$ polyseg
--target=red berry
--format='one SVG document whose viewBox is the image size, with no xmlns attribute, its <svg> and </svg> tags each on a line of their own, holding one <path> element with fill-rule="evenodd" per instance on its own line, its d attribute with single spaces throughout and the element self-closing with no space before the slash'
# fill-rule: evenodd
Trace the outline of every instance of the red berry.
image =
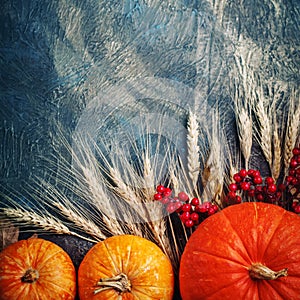
<svg viewBox="0 0 300 300">
<path fill-rule="evenodd" d="M 162 185 L 158 185 L 156 188 L 156 191 L 159 193 L 163 193 L 165 189 L 166 188 Z"/>
<path fill-rule="evenodd" d="M 199 218 L 199 217 L 198 213 L 194 212 L 190 215 L 190 219 L 195 222 L 198 222 Z"/>
<path fill-rule="evenodd" d="M 254 170 L 252 174 L 253 177 L 260 177 L 261 175 L 259 171 L 258 170 Z"/>
<path fill-rule="evenodd" d="M 200 203 L 200 202 L 198 198 L 194 198 L 191 200 L 191 204 L 194 206 L 198 206 Z"/>
<path fill-rule="evenodd" d="M 287 184 L 288 183 L 292 181 L 293 177 L 291 176 L 287 176 L 286 179 Z"/>
<path fill-rule="evenodd" d="M 203 213 L 207 212 L 207 207 L 203 204 L 199 204 L 201 205 L 197 206 L 195 210 L 201 213 Z"/>
<path fill-rule="evenodd" d="M 225 196 L 223 200 L 224 204 L 229 204 L 230 200 L 228 197 L 229 196 Z"/>
<path fill-rule="evenodd" d="M 290 169 L 288 175 L 293 176 L 295 175 L 295 170 L 294 169 Z"/>
<path fill-rule="evenodd" d="M 246 169 L 242 169 L 239 171 L 239 175 L 242 177 L 246 177 L 247 175 L 247 170 Z"/>
<path fill-rule="evenodd" d="M 211 202 L 207 201 L 203 203 L 203 204 L 206 209 L 209 209 L 211 206 Z"/>
<path fill-rule="evenodd" d="M 248 196 L 250 197 L 254 197 L 255 195 L 255 189 L 251 189 L 249 190 L 248 191 Z"/>
<path fill-rule="evenodd" d="M 284 184 L 279 184 L 278 187 L 279 192 L 280 191 L 284 191 L 286 187 Z"/>
<path fill-rule="evenodd" d="M 154 200 L 160 201 L 163 197 L 162 196 L 160 193 L 156 193 L 155 195 L 154 193 Z"/>
<path fill-rule="evenodd" d="M 274 184 L 270 184 L 268 187 L 268 192 L 273 193 L 275 193 L 277 189 L 276 185 Z"/>
<path fill-rule="evenodd" d="M 238 187 L 238 185 L 234 183 L 231 183 L 228 188 L 229 188 L 229 190 L 234 192 L 237 191 Z"/>
<path fill-rule="evenodd" d="M 188 201 L 189 197 L 188 196 L 185 192 L 180 192 L 178 195 L 178 197 L 180 200 L 185 202 Z"/>
<path fill-rule="evenodd" d="M 182 211 L 182 203 L 180 202 L 176 202 L 174 203 L 175 207 L 177 213 L 178 211 L 178 213 Z"/>
<path fill-rule="evenodd" d="M 256 195 L 257 202 L 258 201 L 263 201 L 264 199 L 264 198 L 263 194 L 260 193 Z"/>
<path fill-rule="evenodd" d="M 291 169 L 292 168 L 296 168 L 298 164 L 297 160 L 293 159 L 291 159 L 290 164 Z"/>
<path fill-rule="evenodd" d="M 255 193 L 262 193 L 263 191 L 263 187 L 261 186 L 256 186 L 255 189 Z"/>
<path fill-rule="evenodd" d="M 196 212 L 201 212 L 200 209 L 200 204 L 196 206 L 195 206 L 193 211 Z"/>
<path fill-rule="evenodd" d="M 194 224 L 193 220 L 189 219 L 190 220 L 186 220 L 184 223 L 184 225 L 188 228 L 190 228 L 194 226 Z"/>
<path fill-rule="evenodd" d="M 166 210 L 168 211 L 166 212 L 173 213 L 176 209 L 176 204 L 174 203 L 169 203 L 167 206 Z"/>
<path fill-rule="evenodd" d="M 166 197 L 167 197 L 171 196 L 172 192 L 173 191 L 169 188 L 165 188 L 163 192 L 163 196 Z"/>
<path fill-rule="evenodd" d="M 234 181 L 238 183 L 242 181 L 242 177 L 237 173 L 238 174 L 234 174 L 233 177 L 233 179 L 236 180 Z"/>
<path fill-rule="evenodd" d="M 296 205 L 298 206 L 295 206 L 294 211 L 295 213 L 300 214 L 300 205 Z"/>
<path fill-rule="evenodd" d="M 293 178 L 291 182 L 292 185 L 296 186 L 298 183 L 299 182 L 297 178 Z"/>
<path fill-rule="evenodd" d="M 237 203 L 235 204 L 240 204 L 242 202 L 242 198 L 240 196 L 236 196 L 235 202 Z"/>
<path fill-rule="evenodd" d="M 186 211 L 182 213 L 180 217 L 183 222 L 185 222 L 185 221 L 190 219 L 190 213 Z"/>
<path fill-rule="evenodd" d="M 219 208 L 218 207 L 217 205 L 213 204 L 211 207 L 213 208 L 215 212 L 217 212 Z"/>
<path fill-rule="evenodd" d="M 181 207 L 182 211 L 186 212 L 190 212 L 192 207 L 191 206 L 191 205 L 187 203 L 187 204 L 182 205 L 182 209 Z"/>
<path fill-rule="evenodd" d="M 257 176 L 253 178 L 253 183 L 256 184 L 261 184 L 263 181 L 261 176 Z"/>
<path fill-rule="evenodd" d="M 256 171 L 253 169 L 249 169 L 248 172 L 248 176 L 253 177 L 253 173 Z"/>
<path fill-rule="evenodd" d="M 228 194 L 228 198 L 233 199 L 236 197 L 236 193 L 232 191 L 231 190 Z"/>
<path fill-rule="evenodd" d="M 242 182 L 240 185 L 242 190 L 246 191 L 250 189 L 250 183 L 248 182 Z"/>
<path fill-rule="evenodd" d="M 209 216 L 215 214 L 215 211 L 213 207 L 209 207 L 208 210 L 208 214 Z"/>
<path fill-rule="evenodd" d="M 294 148 L 292 151 L 293 155 L 300 155 L 300 148 Z"/>
<path fill-rule="evenodd" d="M 165 197 L 161 199 L 160 202 L 165 205 L 166 205 L 171 202 L 171 199 L 167 197 Z"/>
</svg>

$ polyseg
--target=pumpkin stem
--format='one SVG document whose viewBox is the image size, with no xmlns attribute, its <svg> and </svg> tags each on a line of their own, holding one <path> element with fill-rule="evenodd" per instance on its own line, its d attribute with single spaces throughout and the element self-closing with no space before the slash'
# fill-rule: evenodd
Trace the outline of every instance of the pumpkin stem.
<svg viewBox="0 0 300 300">
<path fill-rule="evenodd" d="M 93 294 L 97 294 L 105 290 L 112 289 L 114 289 L 121 293 L 124 292 L 131 291 L 131 285 L 129 280 L 126 274 L 122 273 L 120 273 L 120 274 L 110 278 L 101 278 L 98 283 L 97 281 L 97 286 L 100 286 L 100 288 L 96 289 Z"/>
<path fill-rule="evenodd" d="M 274 280 L 278 278 L 287 276 L 288 275 L 287 271 L 288 269 L 286 268 L 276 272 L 270 269 L 266 266 L 259 263 L 253 263 L 248 270 L 249 272 L 249 274 L 252 279 L 267 280 Z"/>
<path fill-rule="evenodd" d="M 21 278 L 21 281 L 27 283 L 33 283 L 38 280 L 39 276 L 39 272 L 37 270 L 30 268 L 29 268 Z"/>
</svg>

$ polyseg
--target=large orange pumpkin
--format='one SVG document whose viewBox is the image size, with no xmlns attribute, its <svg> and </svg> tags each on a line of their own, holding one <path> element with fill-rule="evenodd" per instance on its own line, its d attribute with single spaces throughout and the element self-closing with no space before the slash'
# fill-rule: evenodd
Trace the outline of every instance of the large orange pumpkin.
<svg viewBox="0 0 300 300">
<path fill-rule="evenodd" d="M 172 299 L 174 280 L 172 267 L 168 259 L 158 246 L 148 240 L 141 237 L 130 235 L 120 235 L 111 237 L 97 244 L 89 250 L 79 267 L 78 276 L 79 295 L 81 300 L 98 300 L 102 299 L 117 300 L 132 300 L 137 299 L 149 300 L 153 299 L 168 300 Z"/>
<path fill-rule="evenodd" d="M 76 272 L 73 264 L 67 253 L 60 247 L 52 242 L 37 238 L 33 238 L 26 240 L 21 240 L 6 247 L 0 254 L 0 300 L 54 300 L 63 299 L 67 300 L 75 299 L 76 291 Z"/>
<path fill-rule="evenodd" d="M 205 220 L 191 236 L 185 248 L 181 259 L 179 281 L 180 279 L 180 289 L 183 300 L 219 299 L 268 300 L 293 300 L 300 299 L 300 217 L 275 205 L 263 203 L 245 203 L 231 206 Z"/>
</svg>

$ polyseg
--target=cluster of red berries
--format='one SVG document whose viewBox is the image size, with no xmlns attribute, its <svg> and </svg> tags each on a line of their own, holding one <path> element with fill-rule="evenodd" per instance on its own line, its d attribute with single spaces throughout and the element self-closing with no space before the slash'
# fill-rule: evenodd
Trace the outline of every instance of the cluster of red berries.
<svg viewBox="0 0 300 300">
<path fill-rule="evenodd" d="M 259 171 L 251 169 L 249 170 L 242 169 L 233 176 L 234 182 L 228 186 L 229 191 L 227 195 L 224 200 L 224 204 L 227 205 L 237 204 L 242 202 L 242 197 L 236 193 L 240 192 L 244 192 L 246 196 L 253 198 L 255 201 L 273 203 L 278 205 L 282 195 L 282 193 L 286 186 L 282 185 L 277 186 L 274 181 L 273 177 L 267 177 L 263 179 Z"/>
<path fill-rule="evenodd" d="M 300 214 L 300 148 L 298 147 L 293 149 L 292 154 L 293 152 L 293 155 L 290 161 L 289 172 L 285 179 L 285 183 L 287 188 L 287 198 L 288 198 L 295 213 L 296 213 Z"/>
<path fill-rule="evenodd" d="M 263 178 L 258 170 L 250 169 L 242 169 L 237 173 L 233 177 L 234 182 L 228 186 L 228 192 L 223 201 L 225 206 L 242 203 L 241 191 L 246 196 L 251 198 L 255 201 L 271 203 L 281 206 L 287 209 L 291 208 L 295 213 L 300 214 L 300 147 L 293 148 L 293 155 L 290 162 L 289 172 L 285 179 L 284 183 L 276 185 L 274 179 L 270 177 Z M 206 218 L 219 210 L 218 206 L 208 201 L 203 203 L 197 198 L 190 199 L 188 195 L 184 192 L 180 192 L 177 196 L 173 197 L 171 188 L 162 185 L 158 185 L 154 196 L 154 200 L 159 201 L 165 205 L 165 209 L 169 213 L 177 212 L 183 224 L 189 228 L 199 224 Z M 282 196 L 285 191 L 285 197 Z"/>
<path fill-rule="evenodd" d="M 300 214 L 300 148 L 297 147 L 292 150 L 293 155 L 290 161 L 289 172 L 285 179 L 284 183 L 276 185 L 273 178 L 270 177 L 262 178 L 259 171 L 251 169 L 249 170 L 242 169 L 233 176 L 234 182 L 228 186 L 229 191 L 224 200 L 224 204 L 227 205 L 237 204 L 242 202 L 242 197 L 237 193 L 242 192 L 247 196 L 251 198 L 255 201 L 271 203 L 281 206 L 287 209 L 292 209 L 295 213 Z M 286 190 L 285 197 L 282 195 Z"/>
<path fill-rule="evenodd" d="M 180 192 L 176 197 L 172 197 L 172 190 L 169 188 L 162 185 L 158 185 L 156 189 L 156 193 L 154 195 L 154 200 L 159 201 L 164 204 L 168 213 L 177 212 L 182 222 L 186 227 L 190 228 L 197 225 L 207 217 L 217 212 L 218 210 L 218 206 L 209 202 L 201 203 L 198 198 L 194 198 L 190 199 L 188 195 L 184 192 Z"/>
</svg>

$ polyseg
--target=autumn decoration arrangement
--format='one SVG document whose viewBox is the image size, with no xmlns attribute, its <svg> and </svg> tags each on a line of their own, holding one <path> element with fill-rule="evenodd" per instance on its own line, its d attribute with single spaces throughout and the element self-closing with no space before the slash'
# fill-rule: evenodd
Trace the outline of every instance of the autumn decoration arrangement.
<svg viewBox="0 0 300 300">
<path fill-rule="evenodd" d="M 251 168 L 251 156 L 243 146 L 245 142 L 241 134 L 239 159 L 231 155 L 223 136 L 215 129 L 220 127 L 213 124 L 214 129 L 200 135 L 199 123 L 194 113 L 188 112 L 187 117 L 186 159 L 184 164 L 183 158 L 172 152 L 172 142 L 151 139 L 151 135 L 144 133 L 144 148 L 139 147 L 131 136 L 129 146 L 119 145 L 117 141 L 115 147 L 105 148 L 106 140 L 95 142 L 78 135 L 73 144 L 69 143 L 60 131 L 57 138 L 71 159 L 62 159 L 54 181 L 36 177 L 24 190 L 24 194 L 10 193 L 4 194 L 5 204 L 1 209 L 0 218 L 2 232 L 14 226 L 20 229 L 31 227 L 32 232 L 71 235 L 94 244 L 84 257 L 77 271 L 66 251 L 53 243 L 37 237 L 8 243 L 0 253 L 0 290 L 1 300 L 70 299 L 112 299 L 175 300 L 228 299 L 271 300 L 300 299 L 300 152 L 298 131 L 287 132 L 278 157 L 274 144 L 265 169 Z M 203 138 L 207 144 L 206 152 L 199 148 Z M 258 143 L 266 158 L 265 143 Z M 162 157 L 151 156 L 151 149 L 155 149 L 154 154 L 163 153 Z"/>
</svg>

